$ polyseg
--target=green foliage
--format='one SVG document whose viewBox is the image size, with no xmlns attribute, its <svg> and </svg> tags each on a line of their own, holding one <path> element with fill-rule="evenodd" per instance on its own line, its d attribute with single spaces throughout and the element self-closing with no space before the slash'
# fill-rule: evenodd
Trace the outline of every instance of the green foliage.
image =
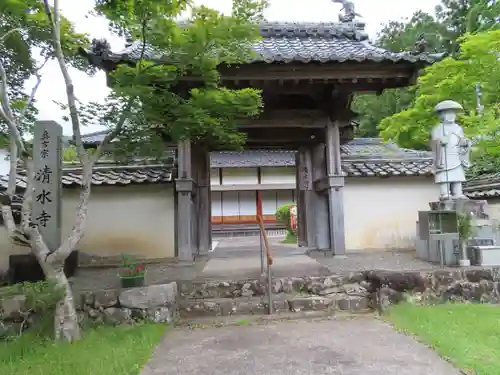
<svg viewBox="0 0 500 375">
<path fill-rule="evenodd" d="M 297 244 L 297 236 L 295 233 L 288 231 L 287 232 L 285 239 L 282 240 L 281 243 L 288 244 Z"/>
<path fill-rule="evenodd" d="M 458 228 L 459 236 L 462 241 L 466 241 L 467 240 L 472 236 L 473 232 L 473 217 L 471 213 L 462 213 L 458 215 Z"/>
<path fill-rule="evenodd" d="M 422 36 L 427 43 L 428 52 L 440 52 L 446 49 L 447 43 L 439 32 L 444 28 L 434 17 L 421 11 L 417 11 L 409 20 L 399 21 L 392 21 L 385 25 L 379 33 L 376 44 L 382 48 L 395 52 L 411 51 L 414 47 L 416 43 Z M 383 91 L 380 95 L 372 94 L 360 94 L 356 95 L 353 101 L 353 110 L 359 114 L 360 123 L 357 135 L 364 137 L 376 137 L 379 133 L 378 126 L 383 119 L 409 107 L 414 99 L 415 93 L 411 88 L 402 88 L 400 89 L 390 89 Z"/>
<path fill-rule="evenodd" d="M 486 375 L 498 375 L 500 367 L 500 349 L 498 345 L 500 334 L 500 309 L 489 303 L 483 303 L 454 304 L 450 303 L 433 306 L 417 306 L 409 304 L 398 304 L 389 310 L 387 318 L 396 329 L 407 334 L 415 335 L 418 340 L 435 349 L 444 358 L 450 361 L 465 374 Z M 489 290 L 483 294 L 490 294 Z"/>
<path fill-rule="evenodd" d="M 27 323 L 36 315 L 37 319 L 36 324 L 29 329 L 39 335 L 46 335 L 53 332 L 53 327 L 54 313 L 57 303 L 63 299 L 65 294 L 64 290 L 60 289 L 52 281 L 44 281 L 42 282 L 17 284 L 0 288 L 0 307 L 3 300 L 19 297 L 25 297 L 25 301 L 21 303 L 19 314 L 22 317 L 21 330 L 30 323 Z M 17 336 L 20 332 L 12 332 L 6 331 L 1 339 L 11 339 L 13 334 Z M 2 317 L 0 310 L 0 318 Z"/>
<path fill-rule="evenodd" d="M 72 145 L 70 145 L 63 150 L 62 157 L 64 162 L 73 162 L 78 160 L 78 156 L 77 154 L 76 147 Z"/>
<path fill-rule="evenodd" d="M 295 232 L 292 230 L 291 223 L 290 208 L 296 204 L 294 203 L 290 203 L 281 206 L 278 208 L 275 214 L 276 218 L 276 221 L 281 223 L 286 226 L 287 232 L 292 234 Z"/>
<path fill-rule="evenodd" d="M 223 15 L 206 7 L 191 7 L 191 1 L 166 2 L 159 0 L 148 1 L 108 0 L 96 0 L 96 12 L 108 18 L 112 30 L 144 43 L 139 61 L 134 67 L 123 63 L 112 73 L 113 89 L 105 104 L 91 103 L 82 109 L 84 121 L 103 124 L 113 129 L 125 111 L 127 115 L 123 130 L 114 146 L 115 150 L 141 153 L 162 154 L 165 140 L 176 141 L 186 138 L 207 142 L 213 146 L 236 148 L 242 145 L 245 139 L 237 130 L 238 120 L 258 116 L 262 109 L 260 90 L 251 89 L 233 90 L 221 87 L 217 67 L 222 64 L 236 64 L 247 61 L 252 55 L 251 45 L 259 36 L 257 23 L 262 17 L 262 12 L 267 2 L 262 0 L 234 0 L 232 16 Z M 187 76 L 198 77 L 197 86 L 189 86 L 183 78 Z M 153 51 L 158 55 L 151 62 L 144 57 L 147 44 L 147 51 Z M 185 10 L 190 12 L 188 19 L 178 24 L 178 19 Z"/>
<path fill-rule="evenodd" d="M 167 327 L 161 324 L 140 324 L 140 325 L 116 327 L 102 327 L 84 332 L 82 340 L 73 343 L 55 342 L 29 334 L 24 335 L 14 342 L 0 343 L 0 374 L 5 375 L 98 375 L 108 375 L 112 374 L 127 375 L 138 375 L 151 356 L 154 349 L 164 335 Z"/>
<path fill-rule="evenodd" d="M 52 33 L 49 21 L 44 11 L 43 1 L 34 0 L 1 0 L 0 5 L 0 59 L 6 69 L 8 92 L 14 114 L 19 115 L 25 106 L 29 96 L 24 89 L 25 82 L 34 74 L 40 66 L 36 60 L 53 59 Z M 90 72 L 87 61 L 77 54 L 77 47 L 88 42 L 85 35 L 76 33 L 68 19 L 61 17 L 61 40 L 66 59 L 70 65 L 79 69 L 86 69 Z M 25 118 L 20 127 L 23 133 L 29 133 L 37 112 L 32 104 L 25 113 Z M 6 133 L 6 125 L 0 118 L 0 133 Z"/>
<path fill-rule="evenodd" d="M 415 50 L 415 44 L 422 36 L 426 43 L 426 52 L 446 52 L 455 56 L 458 52 L 458 39 L 467 32 L 474 33 L 490 30 L 498 29 L 500 25 L 497 18 L 500 13 L 500 2 L 494 2 L 486 0 L 444 0 L 437 8 L 434 16 L 420 11 L 416 12 L 410 19 L 402 21 L 392 21 L 385 25 L 378 35 L 377 46 L 396 52 Z M 414 104 L 416 92 L 414 88 L 386 89 L 381 95 L 369 94 L 357 95 L 353 102 L 353 109 L 359 114 L 360 124 L 357 136 L 376 136 L 380 134 L 377 128 L 382 120 L 408 108 Z M 426 142 L 412 142 L 414 135 L 413 130 L 401 135 L 399 140 L 416 148 L 423 149 L 428 148 Z"/>
<path fill-rule="evenodd" d="M 466 111 L 460 119 L 467 136 L 475 138 L 481 135 L 482 139 L 478 143 L 475 153 L 483 156 L 486 152 L 484 146 L 498 141 L 497 134 L 498 120 L 498 105 L 500 101 L 500 58 L 500 29 L 487 32 L 467 35 L 461 39 L 461 52 L 456 58 L 450 57 L 427 68 L 424 73 L 418 80 L 416 87 L 416 98 L 412 107 L 383 120 L 380 125 L 381 134 L 384 138 L 396 140 L 400 146 L 412 148 L 424 148 L 427 144 L 430 130 L 438 121 L 433 110 L 436 104 L 443 100 L 452 99 L 462 104 Z M 482 117 L 476 113 L 476 106 L 475 85 L 480 81 L 483 93 L 482 104 L 487 108 Z"/>
</svg>

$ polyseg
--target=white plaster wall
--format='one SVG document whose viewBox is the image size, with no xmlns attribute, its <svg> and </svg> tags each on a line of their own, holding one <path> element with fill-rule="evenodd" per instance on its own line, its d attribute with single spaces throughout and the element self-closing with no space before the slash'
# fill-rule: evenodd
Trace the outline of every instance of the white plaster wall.
<svg viewBox="0 0 500 375">
<path fill-rule="evenodd" d="M 264 184 L 291 184 L 289 183 L 295 184 L 296 180 L 296 176 L 295 167 L 261 167 L 261 183 Z"/>
<path fill-rule="evenodd" d="M 372 178 L 346 178 L 344 193 L 344 201 L 346 244 L 347 250 L 372 249 L 407 248 L 414 248 L 416 235 L 415 230 L 419 210 L 429 210 L 429 201 L 435 201 L 438 197 L 438 190 L 432 178 L 416 177 L 395 177 L 386 179 Z"/>
<path fill-rule="evenodd" d="M 262 211 L 263 215 L 274 215 L 279 207 L 285 204 L 289 204 L 294 202 L 294 191 L 290 190 L 270 190 L 268 191 L 262 191 Z"/>
<path fill-rule="evenodd" d="M 258 168 L 223 168 L 221 174 L 222 172 L 222 185 L 231 185 L 254 184 L 258 184 Z"/>
<path fill-rule="evenodd" d="M 210 177 L 211 185 L 220 185 L 220 169 L 218 168 L 211 168 L 210 173 Z"/>
<path fill-rule="evenodd" d="M 271 190 L 267 191 L 263 191 L 261 192 L 262 200 L 262 214 L 265 215 L 274 215 L 276 212 L 278 206 L 277 205 L 277 192 L 274 190 Z"/>
<path fill-rule="evenodd" d="M 490 218 L 496 220 L 496 221 L 500 221 L 500 198 L 489 198 L 491 199 L 487 199 L 488 204 L 487 207 L 487 213 L 489 214 Z"/>
<path fill-rule="evenodd" d="M 147 258 L 170 258 L 175 256 L 174 201 L 173 189 L 171 185 L 143 185 L 119 187 L 108 186 L 94 187 L 92 193 L 90 201 L 85 234 L 77 249 L 82 251 L 100 256 L 114 256 L 126 253 Z M 76 208 L 79 202 L 78 190 L 64 189 L 62 210 L 63 238 L 70 232 L 75 218 Z M 0 268 L 5 270 L 8 266 L 8 254 L 27 252 L 25 248 L 13 247 L 8 239 L 5 229 L 1 226 L 0 239 Z"/>
<path fill-rule="evenodd" d="M 238 193 L 239 203 L 239 216 L 249 216 L 257 214 L 257 200 L 255 191 L 242 191 Z"/>
<path fill-rule="evenodd" d="M 238 216 L 240 215 L 239 204 L 239 200 L 238 191 L 228 191 L 226 192 L 222 192 L 222 215 L 220 216 Z"/>
<path fill-rule="evenodd" d="M 222 193 L 220 192 L 211 192 L 211 212 L 212 216 L 218 217 L 222 216 L 222 197 L 221 199 Z"/>
</svg>

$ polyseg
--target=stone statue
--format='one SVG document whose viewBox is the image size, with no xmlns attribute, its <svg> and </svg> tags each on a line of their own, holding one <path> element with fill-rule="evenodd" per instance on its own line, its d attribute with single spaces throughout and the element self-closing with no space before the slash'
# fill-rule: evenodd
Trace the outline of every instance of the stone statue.
<svg viewBox="0 0 500 375">
<path fill-rule="evenodd" d="M 353 2 L 354 1 L 344 0 L 330 0 L 334 3 L 339 3 L 343 5 L 341 11 L 344 11 L 344 15 L 340 14 L 339 17 L 340 22 L 351 22 L 357 17 L 361 17 L 361 15 L 355 12 L 355 6 Z"/>
<path fill-rule="evenodd" d="M 106 39 L 98 39 L 94 38 L 93 40 L 92 38 L 92 49 L 91 49 L 94 54 L 97 55 L 101 56 L 110 52 L 111 48 L 111 47 L 109 43 Z"/>
<path fill-rule="evenodd" d="M 421 33 L 416 41 L 413 49 L 410 53 L 413 55 L 425 54 L 424 53 L 428 52 L 428 48 L 429 46 L 427 41 L 425 38 L 425 33 Z"/>
<path fill-rule="evenodd" d="M 435 109 L 440 119 L 441 123 L 433 128 L 431 136 L 431 143 L 433 154 L 434 164 L 435 182 L 439 185 L 440 191 L 440 200 L 443 201 L 451 199 L 466 199 L 463 193 L 462 185 L 465 180 L 465 168 L 470 168 L 470 157 L 471 141 L 464 136 L 463 128 L 456 123 L 457 113 L 463 109 L 459 103 L 449 100 L 438 103 Z"/>
</svg>

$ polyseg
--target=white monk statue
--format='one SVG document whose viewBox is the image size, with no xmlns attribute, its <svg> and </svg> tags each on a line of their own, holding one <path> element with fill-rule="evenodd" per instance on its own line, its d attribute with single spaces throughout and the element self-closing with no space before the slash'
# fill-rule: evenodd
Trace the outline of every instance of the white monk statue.
<svg viewBox="0 0 500 375">
<path fill-rule="evenodd" d="M 446 100 L 438 104 L 435 108 L 441 122 L 433 128 L 431 136 L 431 143 L 433 154 L 435 181 L 439 186 L 440 190 L 440 200 L 457 199 L 466 199 L 463 193 L 462 185 L 465 180 L 465 168 L 470 168 L 470 157 L 471 141 L 464 136 L 463 128 L 456 123 L 457 114 L 464 108 L 458 103 L 450 100 Z"/>
</svg>

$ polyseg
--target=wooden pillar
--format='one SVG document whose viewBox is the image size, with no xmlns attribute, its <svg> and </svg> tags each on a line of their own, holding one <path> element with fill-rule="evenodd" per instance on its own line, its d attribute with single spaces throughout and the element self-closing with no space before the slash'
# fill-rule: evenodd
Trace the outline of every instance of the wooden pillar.
<svg viewBox="0 0 500 375">
<path fill-rule="evenodd" d="M 314 214 L 313 209 L 313 193 L 314 195 L 312 178 L 311 149 L 309 148 L 301 148 L 296 155 L 296 199 L 298 215 L 298 228 L 297 233 L 299 246 L 302 246 L 310 248 L 315 248 Z"/>
<path fill-rule="evenodd" d="M 195 186 L 192 176 L 192 171 L 191 142 L 187 140 L 179 142 L 177 153 L 178 155 L 178 177 L 175 182 L 176 194 L 176 232 L 177 256 L 179 260 L 188 261 L 193 261 L 193 250 L 192 233 L 193 221 L 192 208 L 193 204 L 192 197 Z"/>
<path fill-rule="evenodd" d="M 343 196 L 344 178 L 341 167 L 340 144 L 340 140 L 339 125 L 338 121 L 334 122 L 328 121 L 326 137 L 326 158 L 328 195 L 328 199 L 331 249 L 334 256 L 345 256 L 346 252 L 345 237 L 344 214 Z"/>
<path fill-rule="evenodd" d="M 196 235 L 197 241 L 196 246 L 197 248 L 196 255 L 207 255 L 211 247 L 211 200 L 210 177 L 210 155 L 207 147 L 198 145 L 196 145 L 193 151 L 193 165 L 196 169 L 196 178 L 197 192 L 195 200 L 196 202 L 196 217 L 197 223 L 196 228 L 197 232 Z"/>
<path fill-rule="evenodd" d="M 330 235 L 330 221 L 328 198 L 327 194 L 325 190 L 315 188 L 312 194 L 311 203 L 312 201 L 312 209 L 314 220 L 312 228 L 314 229 L 315 243 L 315 248 L 319 250 L 331 250 Z M 326 165 L 325 144 L 318 144 L 313 146 L 311 154 L 312 176 L 313 181 L 323 180 L 326 176 Z"/>
</svg>

